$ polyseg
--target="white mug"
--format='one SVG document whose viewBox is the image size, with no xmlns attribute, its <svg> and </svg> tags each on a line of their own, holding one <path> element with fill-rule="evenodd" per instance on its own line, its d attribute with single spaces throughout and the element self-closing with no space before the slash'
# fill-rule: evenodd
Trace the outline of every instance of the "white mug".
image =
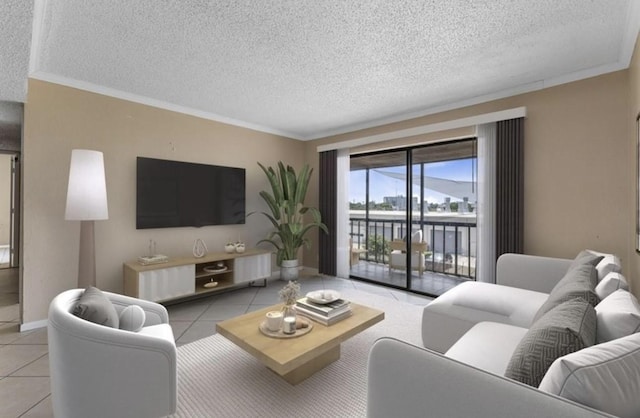
<svg viewBox="0 0 640 418">
<path fill-rule="evenodd" d="M 279 311 L 271 311 L 266 314 L 266 324 L 268 329 L 273 332 L 276 332 L 280 330 L 282 323 L 283 314 Z"/>
</svg>

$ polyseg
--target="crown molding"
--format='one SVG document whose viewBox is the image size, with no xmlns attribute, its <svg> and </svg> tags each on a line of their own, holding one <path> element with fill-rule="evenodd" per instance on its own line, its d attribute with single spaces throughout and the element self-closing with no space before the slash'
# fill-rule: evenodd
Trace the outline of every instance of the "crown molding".
<svg viewBox="0 0 640 418">
<path fill-rule="evenodd" d="M 260 125 L 188 107 L 175 104 L 160 100 L 103 86 L 42 71 L 38 71 L 30 75 L 31 78 L 98 94 L 175 112 L 189 115 L 230 125 L 244 128 L 275 135 L 291 139 L 302 140 L 299 136 L 289 132 Z"/>
<path fill-rule="evenodd" d="M 330 144 L 322 145 L 317 147 L 317 152 L 349 148 L 396 139 L 404 138 L 436 132 L 465 127 L 473 126 L 522 117 L 526 116 L 526 107 L 519 107 L 510 109 L 462 118 L 405 129 L 352 139 Z"/>
</svg>

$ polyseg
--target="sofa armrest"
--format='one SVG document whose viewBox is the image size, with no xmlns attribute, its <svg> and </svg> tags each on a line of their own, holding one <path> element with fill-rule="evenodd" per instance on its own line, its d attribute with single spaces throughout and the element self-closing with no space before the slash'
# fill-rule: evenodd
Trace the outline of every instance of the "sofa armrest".
<svg viewBox="0 0 640 418">
<path fill-rule="evenodd" d="M 551 290 L 565 274 L 572 261 L 569 259 L 565 259 L 509 253 L 501 255 L 498 259 L 496 269 L 496 283 L 503 285 L 546 293 L 550 293 Z"/>
<path fill-rule="evenodd" d="M 382 338 L 375 342 L 369 354 L 367 398 L 367 416 L 371 418 L 398 416 L 407 417 L 478 417 L 483 418 L 540 417 L 587 418 L 612 416 L 520 383 L 473 367 L 448 358 L 438 353 L 390 338 Z"/>
</svg>

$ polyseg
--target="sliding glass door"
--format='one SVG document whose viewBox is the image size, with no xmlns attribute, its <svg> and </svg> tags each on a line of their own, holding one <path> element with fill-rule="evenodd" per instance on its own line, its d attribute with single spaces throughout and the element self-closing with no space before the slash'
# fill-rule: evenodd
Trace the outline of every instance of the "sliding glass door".
<svg viewBox="0 0 640 418">
<path fill-rule="evenodd" d="M 351 155 L 349 229 L 351 244 L 351 277 L 432 295 L 438 295 L 463 281 L 475 278 L 476 208 L 476 142 L 473 138 L 432 145 L 356 155 Z"/>
</svg>

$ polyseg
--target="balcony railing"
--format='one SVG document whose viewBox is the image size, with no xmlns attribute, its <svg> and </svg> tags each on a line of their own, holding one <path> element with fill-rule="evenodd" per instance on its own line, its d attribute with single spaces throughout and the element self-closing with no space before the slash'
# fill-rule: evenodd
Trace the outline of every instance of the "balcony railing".
<svg viewBox="0 0 640 418">
<path fill-rule="evenodd" d="M 428 245 L 428 250 L 425 254 L 425 266 L 427 271 L 448 274 L 475 280 L 476 272 L 476 248 L 475 244 L 476 230 L 476 224 L 468 222 L 436 221 L 428 220 L 412 220 L 410 233 L 421 230 L 423 235 L 423 239 Z M 389 242 L 398 239 L 403 239 L 407 234 L 407 228 L 406 221 L 399 220 L 350 218 L 350 234 L 353 247 L 368 250 L 359 254 L 360 260 L 378 263 L 388 264 L 388 259 L 390 252 Z"/>
</svg>

